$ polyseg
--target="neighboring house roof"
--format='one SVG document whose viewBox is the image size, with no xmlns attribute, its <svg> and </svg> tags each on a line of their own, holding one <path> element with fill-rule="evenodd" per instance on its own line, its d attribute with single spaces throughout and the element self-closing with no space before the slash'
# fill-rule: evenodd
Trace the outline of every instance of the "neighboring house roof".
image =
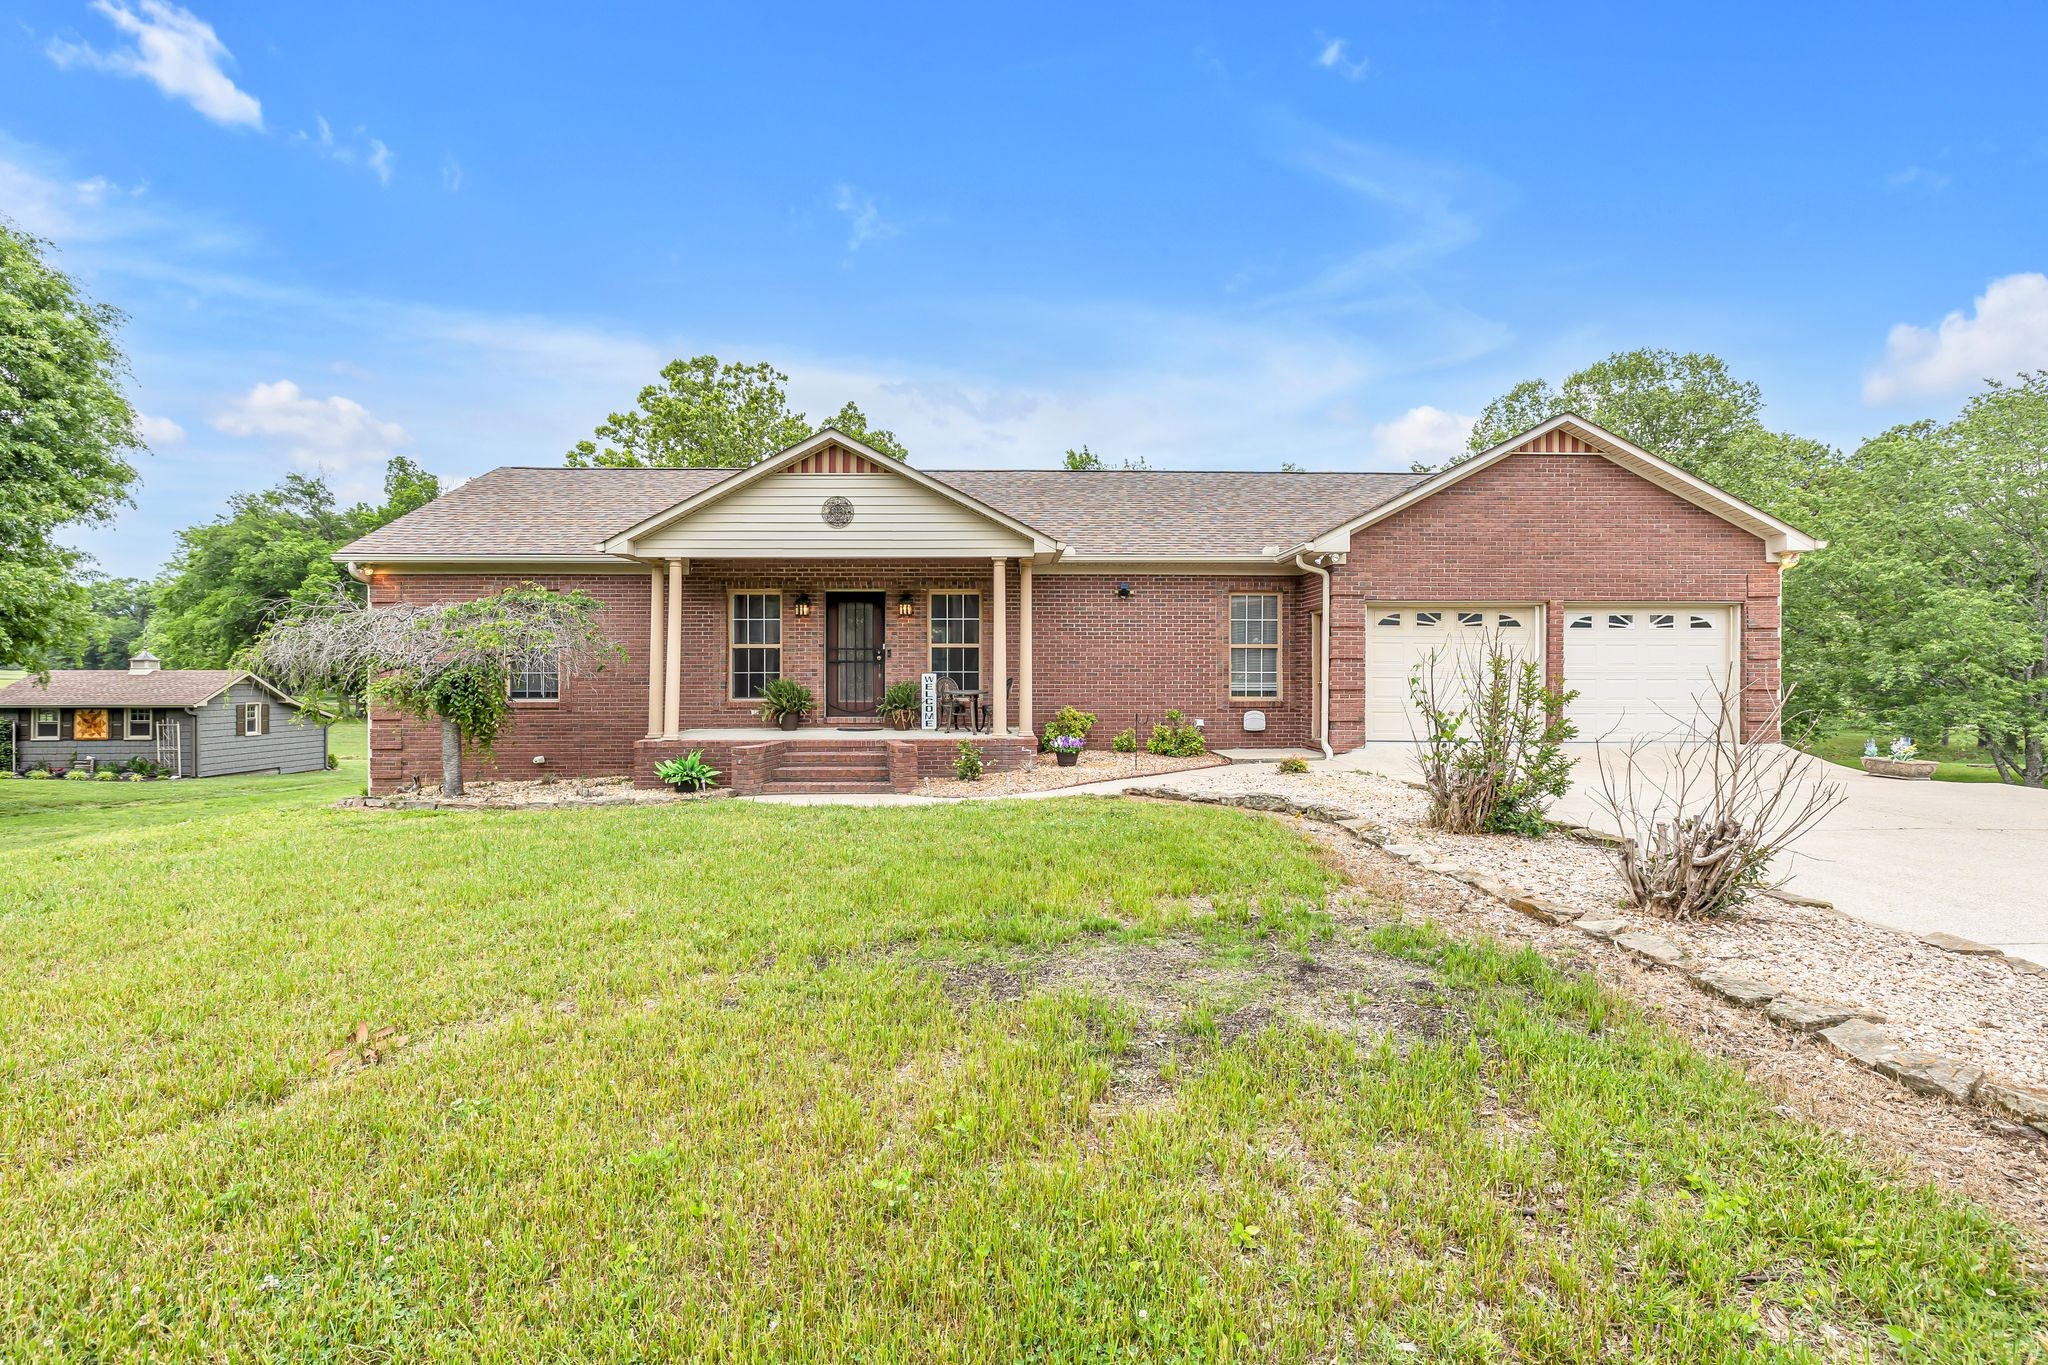
<svg viewBox="0 0 2048 1365">
<path fill-rule="evenodd" d="M 291 704 L 297 703 L 260 679 L 240 670 L 162 670 L 137 674 L 123 670 L 51 670 L 47 685 L 30 676 L 0 688 L 0 708 L 33 707 L 185 707 L 205 704 L 237 682 L 247 680 Z"/>
</svg>

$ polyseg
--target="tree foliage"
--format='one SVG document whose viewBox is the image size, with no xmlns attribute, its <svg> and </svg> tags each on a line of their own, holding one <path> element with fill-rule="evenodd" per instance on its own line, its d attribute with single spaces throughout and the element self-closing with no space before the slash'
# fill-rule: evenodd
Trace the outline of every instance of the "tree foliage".
<svg viewBox="0 0 2048 1365">
<path fill-rule="evenodd" d="M 86 592 L 71 578 L 81 557 L 52 538 L 68 524 L 104 522 L 126 499 L 136 474 L 125 453 L 139 447 L 133 411 L 121 391 L 126 362 L 114 338 L 123 315 L 86 298 L 70 279 L 44 260 L 48 245 L 0 223 L 0 663 L 39 668 L 85 628 Z"/>
<path fill-rule="evenodd" d="M 88 574 L 81 580 L 87 599 L 84 622 L 69 644 L 53 660 L 58 666 L 88 669 L 126 669 L 145 629 L 152 607 L 152 585 L 142 580 Z"/>
<path fill-rule="evenodd" d="M 406 713 L 440 722 L 443 732 L 443 790 L 452 796 L 462 793 L 462 748 L 465 743 L 488 752 L 508 712 L 507 685 L 510 672 L 537 659 L 553 658 L 564 686 L 577 670 L 599 670 L 622 651 L 602 630 L 602 602 L 580 591 L 559 593 L 529 582 L 481 597 L 452 603 L 372 606 L 341 590 L 298 603 L 289 614 L 269 624 L 240 660 L 257 673 L 313 702 L 345 705 L 369 677 L 371 695 Z"/>
<path fill-rule="evenodd" d="M 709 354 L 669 362 L 656 382 L 642 389 L 632 412 L 612 413 L 596 427 L 593 438 L 579 441 L 566 455 L 571 467 L 746 467 L 809 437 L 816 430 L 804 413 L 791 408 L 784 386 L 789 378 L 766 363 L 726 363 Z M 826 424 L 892 458 L 908 459 L 908 452 L 892 431 L 872 426 L 856 404 L 849 400 Z"/>
<path fill-rule="evenodd" d="M 1152 468 L 1142 456 L 1127 458 L 1116 466 L 1111 466 L 1104 457 L 1094 452 L 1085 444 L 1078 449 L 1069 448 L 1064 453 L 1063 467 L 1069 471 L 1089 472 L 1115 468 L 1127 471 L 1143 471 Z"/>
<path fill-rule="evenodd" d="M 347 584 L 330 557 L 339 547 L 438 497 L 439 480 L 406 457 L 394 457 L 387 465 L 382 503 L 338 508 L 331 490 L 320 477 L 293 473 L 273 489 L 230 496 L 227 514 L 178 533 L 179 546 L 155 591 L 147 642 L 171 667 L 226 667 L 237 653 L 253 641 L 271 615 L 289 603 L 321 601 Z"/>
</svg>

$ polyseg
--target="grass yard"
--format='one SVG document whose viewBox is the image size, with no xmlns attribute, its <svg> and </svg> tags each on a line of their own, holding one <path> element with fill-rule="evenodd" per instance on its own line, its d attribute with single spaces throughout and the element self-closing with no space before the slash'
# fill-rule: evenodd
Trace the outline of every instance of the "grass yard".
<svg viewBox="0 0 2048 1365">
<path fill-rule="evenodd" d="M 1973 746 L 1946 746 L 1930 744 L 1921 746 L 1918 757 L 1936 760 L 1938 765 L 1932 780 L 1960 782 L 1999 782 L 2000 778 L 1988 752 Z M 1821 737 L 1800 747 L 1831 762 L 1859 770 L 1868 732 Z M 1877 736 L 1881 752 L 1889 745 L 1892 736 Z"/>
<path fill-rule="evenodd" d="M 1371 925 L 1324 913 L 1335 876 L 1316 848 L 1277 823 L 1229 810 L 1084 799 L 879 810 L 721 803 L 639 810 L 393 814 L 326 809 L 333 791 L 272 778 L 273 804 L 231 794 L 136 829 L 95 804 L 23 814 L 62 784 L 10 784 L 0 872 L 0 1359 L 1449 1360 L 2036 1360 L 2048 1309 L 2017 1235 L 1976 1209 L 1878 1173 L 1840 1136 L 1778 1118 L 1760 1092 L 1599 988 L 1528 953 L 1447 941 L 1389 908 Z M 357 1021 L 396 1030 L 369 1065 L 345 1042 Z"/>
</svg>

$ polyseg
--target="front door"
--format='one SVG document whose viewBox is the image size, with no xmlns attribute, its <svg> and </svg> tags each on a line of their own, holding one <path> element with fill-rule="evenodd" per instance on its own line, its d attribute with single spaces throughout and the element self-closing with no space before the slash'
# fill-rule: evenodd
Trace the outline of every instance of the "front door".
<svg viewBox="0 0 2048 1365">
<path fill-rule="evenodd" d="M 877 592 L 826 593 L 826 714 L 871 716 L 877 713 L 884 686 L 885 636 L 885 594 Z"/>
</svg>

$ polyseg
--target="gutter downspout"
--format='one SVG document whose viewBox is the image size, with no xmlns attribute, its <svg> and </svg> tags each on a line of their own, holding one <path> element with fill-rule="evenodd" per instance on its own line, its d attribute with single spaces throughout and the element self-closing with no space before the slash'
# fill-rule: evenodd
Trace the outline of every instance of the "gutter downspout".
<svg viewBox="0 0 2048 1365">
<path fill-rule="evenodd" d="M 1299 567 L 1321 578 L 1321 595 L 1322 609 L 1316 646 L 1320 663 L 1318 672 L 1320 684 L 1316 701 L 1318 722 L 1316 739 L 1326 759 L 1334 758 L 1334 751 L 1329 742 L 1330 653 L 1329 644 L 1331 597 L 1331 577 L 1327 569 L 1310 562 L 1298 552 L 1293 561 Z"/>
</svg>

